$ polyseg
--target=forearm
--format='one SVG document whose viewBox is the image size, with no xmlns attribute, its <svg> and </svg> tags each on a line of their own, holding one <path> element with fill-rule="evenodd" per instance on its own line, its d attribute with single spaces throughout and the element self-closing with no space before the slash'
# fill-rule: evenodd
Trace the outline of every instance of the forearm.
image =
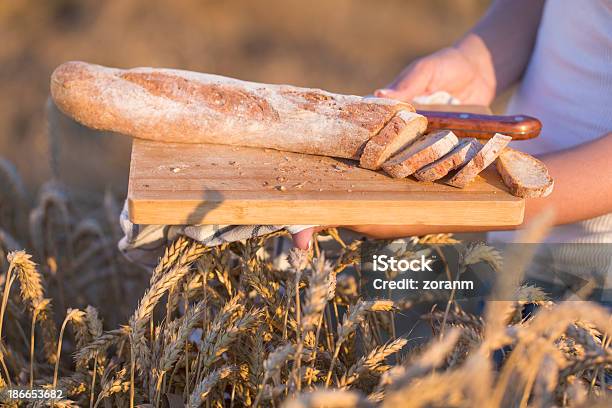
<svg viewBox="0 0 612 408">
<path fill-rule="evenodd" d="M 545 198 L 527 199 L 525 205 L 525 216 L 523 225 L 528 223 L 542 211 L 546 208 L 553 208 L 555 215 L 555 224 L 560 225 L 579 221 L 612 212 L 612 160 L 608 160 L 612 153 L 612 133 L 609 133 L 594 141 L 568 150 L 550 154 L 540 157 L 555 180 L 555 186 L 551 195 Z M 400 226 L 365 225 L 347 227 L 357 232 L 379 239 L 389 239 L 401 237 L 439 233 L 472 232 L 507 229 L 509 227 L 495 226 L 474 227 L 464 226 L 450 226 L 446 225 L 434 226 L 412 225 Z"/>
<path fill-rule="evenodd" d="M 555 224 L 564 224 L 576 222 L 612 212 L 612 161 L 610 157 L 612 153 L 612 132 L 604 135 L 598 139 L 571 149 L 541 156 L 540 158 L 546 165 L 550 173 L 556 181 L 552 194 L 546 198 L 527 200 L 525 216 L 526 221 L 530 220 L 545 208 L 553 208 L 556 215 Z"/>
<path fill-rule="evenodd" d="M 487 13 L 468 34 L 454 45 L 477 65 L 485 77 L 491 78 L 498 94 L 520 79 L 529 61 L 535 42 L 545 0 L 497 0 L 492 4 Z"/>
</svg>

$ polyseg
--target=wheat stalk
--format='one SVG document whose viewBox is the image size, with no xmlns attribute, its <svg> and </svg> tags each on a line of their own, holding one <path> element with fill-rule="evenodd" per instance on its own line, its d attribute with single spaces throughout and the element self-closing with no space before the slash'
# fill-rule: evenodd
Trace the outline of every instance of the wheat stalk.
<svg viewBox="0 0 612 408">
<path fill-rule="evenodd" d="M 220 358 L 221 354 L 223 354 L 234 341 L 236 341 L 239 335 L 252 328 L 257 324 L 262 312 L 258 308 L 250 311 L 245 312 L 245 315 L 239 317 L 233 321 L 215 336 L 214 342 L 205 343 L 202 348 L 202 355 L 204 356 L 202 362 L 202 366 L 205 370 L 212 364 Z"/>
<path fill-rule="evenodd" d="M 264 377 L 253 405 L 254 407 L 258 407 L 265 387 L 269 379 L 273 378 L 279 374 L 282 367 L 286 362 L 296 351 L 296 347 L 292 344 L 286 344 L 279 347 L 273 352 L 269 354 L 263 364 L 264 372 Z"/>
<path fill-rule="evenodd" d="M 61 352 L 64 333 L 67 323 L 71 321 L 78 321 L 83 318 L 84 312 L 77 309 L 68 309 L 67 314 L 61 326 L 58 343 L 57 350 L 57 360 L 55 364 L 53 379 L 53 389 L 57 386 L 60 358 Z"/>
<path fill-rule="evenodd" d="M 81 366 L 86 365 L 88 361 L 105 352 L 110 347 L 128 336 L 130 332 L 129 326 L 123 326 L 123 327 L 106 332 L 95 338 L 88 344 L 79 349 L 75 354 L 74 358 L 76 365 Z"/>
<path fill-rule="evenodd" d="M 428 373 L 433 369 L 440 366 L 445 360 L 447 356 L 452 350 L 459 339 L 461 332 L 460 328 L 452 328 L 443 338 L 439 338 L 433 342 L 413 361 L 406 365 L 405 370 L 387 385 L 392 390 L 396 390 L 410 384 L 416 378 Z"/>
<path fill-rule="evenodd" d="M 191 394 L 187 406 L 190 408 L 198 408 L 205 401 L 208 395 L 217 384 L 222 380 L 230 376 L 233 371 L 235 371 L 235 368 L 230 366 L 225 366 L 215 370 L 206 376 L 195 388 Z"/>
<path fill-rule="evenodd" d="M 189 309 L 185 315 L 176 323 L 172 329 L 168 330 L 163 336 L 170 341 L 164 348 L 161 357 L 158 361 L 154 374 L 156 378 L 156 391 L 158 398 L 161 391 L 161 382 L 166 374 L 174 365 L 178 359 L 181 352 L 193 328 L 198 322 L 203 314 L 206 306 L 206 301 L 201 301 Z"/>
<path fill-rule="evenodd" d="M 104 381 L 102 387 L 102 388 L 94 405 L 94 408 L 97 408 L 104 398 L 117 393 L 125 393 L 129 391 L 130 383 L 125 380 L 127 373 L 127 368 L 123 368 L 117 372 L 112 381 Z"/>
<path fill-rule="evenodd" d="M 333 372 L 334 366 L 340 352 L 342 344 L 354 331 L 359 324 L 362 323 L 365 317 L 368 312 L 387 311 L 395 310 L 394 302 L 389 300 L 363 301 L 361 299 L 344 319 L 338 330 L 338 338 L 327 375 L 325 384 L 326 388 L 329 386 Z"/>
<path fill-rule="evenodd" d="M 374 372 L 379 369 L 387 357 L 398 352 L 407 344 L 407 340 L 403 338 L 398 338 L 390 342 L 384 344 L 375 348 L 367 355 L 362 357 L 354 364 L 347 371 L 341 378 L 338 384 L 339 388 L 346 389 L 358 380 L 358 378 L 366 372 Z"/>
</svg>

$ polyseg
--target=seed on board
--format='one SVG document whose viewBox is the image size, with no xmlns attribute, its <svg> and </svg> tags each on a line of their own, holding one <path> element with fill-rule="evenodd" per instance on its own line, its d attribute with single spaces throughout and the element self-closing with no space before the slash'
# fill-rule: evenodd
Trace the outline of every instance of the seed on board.
<svg viewBox="0 0 612 408">
<path fill-rule="evenodd" d="M 177 173 L 181 171 L 182 170 L 178 167 L 172 167 L 171 170 L 173 173 Z"/>
<path fill-rule="evenodd" d="M 285 186 L 281 185 L 280 186 L 276 186 L 276 189 L 279 191 L 286 191 L 286 190 Z"/>
<path fill-rule="evenodd" d="M 293 186 L 293 187 L 298 189 L 303 187 L 307 182 L 308 181 L 305 181 L 298 183 Z"/>
</svg>

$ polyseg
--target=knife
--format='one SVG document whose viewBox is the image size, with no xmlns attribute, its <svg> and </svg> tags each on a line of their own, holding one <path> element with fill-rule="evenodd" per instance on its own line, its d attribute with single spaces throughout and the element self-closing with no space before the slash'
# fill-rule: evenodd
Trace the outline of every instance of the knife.
<svg viewBox="0 0 612 408">
<path fill-rule="evenodd" d="M 480 139 L 489 139 L 496 133 L 501 133 L 510 136 L 515 140 L 525 140 L 537 137 L 541 131 L 542 125 L 538 119 L 525 115 L 493 115 L 463 112 L 459 111 L 455 112 L 417 109 L 417 113 L 426 116 L 428 120 L 427 132 L 444 129 L 452 130 L 459 137 L 472 137 Z"/>
</svg>

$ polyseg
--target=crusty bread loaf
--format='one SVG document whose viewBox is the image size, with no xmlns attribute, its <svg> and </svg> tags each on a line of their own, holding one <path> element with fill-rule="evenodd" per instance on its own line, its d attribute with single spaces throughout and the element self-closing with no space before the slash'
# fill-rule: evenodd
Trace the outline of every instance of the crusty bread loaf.
<svg viewBox="0 0 612 408">
<path fill-rule="evenodd" d="M 390 157 L 411 143 L 417 138 L 423 135 L 427 127 L 427 120 L 424 116 L 411 112 L 402 110 L 397 113 L 381 130 L 378 134 L 372 137 L 366 144 L 360 159 L 360 166 L 367 169 L 376 170 Z"/>
<path fill-rule="evenodd" d="M 414 175 L 418 180 L 431 182 L 443 178 L 450 172 L 462 166 L 472 159 L 483 146 L 475 139 L 471 138 L 465 138 L 460 140 L 457 146 L 443 157 L 417 171 Z"/>
<path fill-rule="evenodd" d="M 512 194 L 519 197 L 527 198 L 546 197 L 553 191 L 554 179 L 550 176 L 546 167 L 541 161 L 525 153 L 506 147 L 501 153 L 496 162 L 496 167 L 506 185 Z"/>
<path fill-rule="evenodd" d="M 80 62 L 69 62 L 60 66 L 53 72 L 50 85 L 52 97 L 59 108 L 82 124 L 96 129 L 113 131 L 140 138 L 167 142 L 212 143 L 270 148 L 295 152 L 358 159 L 368 140 L 375 135 L 401 110 L 415 111 L 411 105 L 396 100 L 333 94 L 322 90 L 295 87 L 286 85 L 269 85 L 242 81 L 221 76 L 169 69 L 137 68 L 128 70 L 116 69 Z"/>
<path fill-rule="evenodd" d="M 475 156 L 462 167 L 447 183 L 455 187 L 464 188 L 476 178 L 478 174 L 491 164 L 499 155 L 512 139 L 512 137 L 496 133 L 478 152 Z"/>
<path fill-rule="evenodd" d="M 422 137 L 383 164 L 382 166 L 386 173 L 395 178 L 402 178 L 407 177 L 426 165 L 431 163 L 445 155 L 457 145 L 458 140 L 452 131 L 443 130 L 437 132 L 431 133 Z"/>
</svg>

